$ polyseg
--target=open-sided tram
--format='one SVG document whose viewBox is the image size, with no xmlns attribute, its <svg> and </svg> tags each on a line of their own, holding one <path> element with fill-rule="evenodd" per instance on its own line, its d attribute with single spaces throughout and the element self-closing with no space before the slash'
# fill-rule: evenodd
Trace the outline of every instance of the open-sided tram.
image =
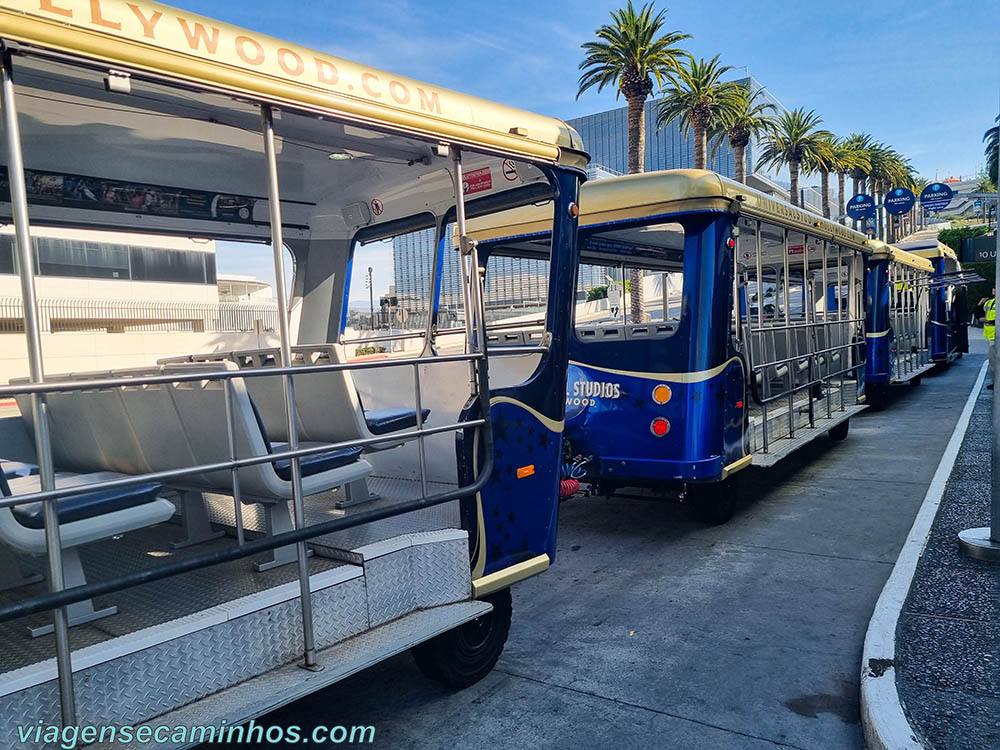
<svg viewBox="0 0 1000 750">
<path fill-rule="evenodd" d="M 819 436 L 846 437 L 850 417 L 864 408 L 864 277 L 868 251 L 864 236 L 710 172 L 681 170 L 618 177 L 585 184 L 581 194 L 580 263 L 574 333 L 571 339 L 566 421 L 568 455 L 581 457 L 574 471 L 607 493 L 629 485 L 679 490 L 708 520 L 723 521 L 731 515 L 739 490 L 739 472 L 751 465 L 769 466 Z M 487 259 L 511 253 L 548 258 L 552 208 L 533 206 L 477 222 L 473 230 Z M 641 311 L 631 311 L 628 298 L 637 279 L 643 288 Z"/>
<path fill-rule="evenodd" d="M 0 420 L 5 475 L 0 488 L 0 747 L 36 747 L 18 736 L 18 727 L 146 726 L 150 744 L 177 743 L 169 726 L 231 727 L 410 647 L 425 672 L 451 686 L 468 685 L 490 671 L 508 634 L 511 583 L 544 571 L 554 558 L 566 373 L 577 257 L 577 194 L 587 160 L 576 133 L 566 124 L 363 66 L 146 0 L 92 2 L 0 1 L 3 132 L 0 220 L 14 222 L 31 378 L 0 388 L 0 398 L 16 398 L 21 415 Z M 271 244 L 280 312 L 280 346 L 271 349 L 202 354 L 127 370 L 46 374 L 35 302 L 31 228 L 43 224 Z M 455 224 L 464 284 L 465 335 L 450 354 L 432 346 L 382 360 L 349 362 L 339 339 L 353 261 L 366 245 L 427 228 L 443 239 Z M 544 228 L 552 236 L 547 300 L 538 341 L 525 350 L 487 349 L 479 256 L 464 232 L 469 218 L 542 201 L 554 207 Z M 285 290 L 282 248 L 295 259 L 291 294 Z"/>
</svg>

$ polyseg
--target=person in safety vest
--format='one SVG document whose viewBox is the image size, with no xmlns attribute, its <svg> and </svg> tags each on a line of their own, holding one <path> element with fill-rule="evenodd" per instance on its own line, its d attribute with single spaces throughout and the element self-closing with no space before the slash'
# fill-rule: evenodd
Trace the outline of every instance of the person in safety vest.
<svg viewBox="0 0 1000 750">
<path fill-rule="evenodd" d="M 995 337 L 995 326 L 996 314 L 995 307 L 996 303 L 995 296 L 996 290 L 993 288 L 991 297 L 983 303 L 983 308 L 984 316 L 980 318 L 980 322 L 983 324 L 984 336 L 988 344 L 988 367 L 991 383 L 986 387 L 991 390 L 994 388 L 994 359 L 996 346 Z"/>
</svg>

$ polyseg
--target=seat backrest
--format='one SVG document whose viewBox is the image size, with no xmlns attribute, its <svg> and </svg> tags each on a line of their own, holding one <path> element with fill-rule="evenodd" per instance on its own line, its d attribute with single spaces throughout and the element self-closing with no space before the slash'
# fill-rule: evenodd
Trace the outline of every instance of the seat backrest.
<svg viewBox="0 0 1000 750">
<path fill-rule="evenodd" d="M 51 393 L 45 395 L 53 463 L 58 469 L 86 472 L 105 470 L 108 465 L 108 458 L 104 453 L 101 442 L 95 430 L 95 425 L 107 418 L 90 404 L 94 391 Z M 15 398 L 27 429 L 34 438 L 32 401 L 29 395 L 18 394 Z M 108 376 L 106 372 L 79 375 L 59 374 L 46 376 L 46 382 L 51 383 L 65 382 L 74 379 L 94 379 Z M 31 382 L 26 377 L 10 380 L 11 385 L 22 385 Z"/>
<path fill-rule="evenodd" d="M 191 453 L 198 464 L 207 464 L 229 460 L 229 452 L 224 385 L 220 380 L 205 380 L 168 383 L 167 388 Z M 270 451 L 264 426 L 257 417 L 249 394 L 242 378 L 232 378 L 233 412 L 237 457 L 245 458 L 267 455 Z M 236 364 L 230 361 L 162 365 L 163 375 L 231 371 L 239 370 Z M 261 484 L 260 473 L 271 468 L 266 465 L 242 468 L 239 473 L 241 488 L 252 494 L 266 496 L 273 494 Z M 232 478 L 230 470 L 202 474 L 200 479 L 210 487 L 228 490 L 232 490 Z"/>
<path fill-rule="evenodd" d="M 325 372 L 296 375 L 293 380 L 295 394 L 296 416 L 300 439 L 319 442 L 334 442 L 371 437 L 364 419 L 364 413 L 351 374 L 346 371 Z M 287 442 L 286 412 L 281 376 L 247 378 L 244 382 L 259 411 L 260 417 L 270 438 Z M 234 363 L 240 369 L 277 367 L 281 360 L 278 348 L 269 348 L 188 356 L 191 362 L 206 362 L 224 360 Z M 339 348 L 333 344 L 296 346 L 292 348 L 292 366 L 339 364 L 344 361 Z"/>
</svg>

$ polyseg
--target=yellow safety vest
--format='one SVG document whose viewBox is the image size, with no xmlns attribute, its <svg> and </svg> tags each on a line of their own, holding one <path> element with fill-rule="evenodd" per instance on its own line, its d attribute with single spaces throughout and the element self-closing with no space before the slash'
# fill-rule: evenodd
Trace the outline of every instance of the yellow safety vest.
<svg viewBox="0 0 1000 750">
<path fill-rule="evenodd" d="M 984 305 L 985 314 L 984 333 L 985 339 L 992 342 L 995 338 L 995 325 L 996 313 L 995 308 L 996 302 L 995 298 L 990 298 Z"/>
</svg>

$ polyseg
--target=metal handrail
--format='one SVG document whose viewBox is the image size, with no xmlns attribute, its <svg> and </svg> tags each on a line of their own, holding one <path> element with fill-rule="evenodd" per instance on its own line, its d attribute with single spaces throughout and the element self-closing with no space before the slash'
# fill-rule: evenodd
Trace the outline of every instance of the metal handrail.
<svg viewBox="0 0 1000 750">
<path fill-rule="evenodd" d="M 94 390 L 134 385 L 147 385 L 254 377 L 264 377 L 280 375 L 293 375 L 395 367 L 417 364 L 429 364 L 480 360 L 486 358 L 485 354 L 474 352 L 426 357 L 416 357 L 314 365 L 297 365 L 285 368 L 281 366 L 244 369 L 218 372 L 209 371 L 132 377 L 125 375 L 117 377 L 78 381 L 51 381 L 0 386 L 0 397 L 20 394 L 45 393 L 82 390 Z"/>
<path fill-rule="evenodd" d="M 52 490 L 0 498 L 0 508 L 16 506 L 38 501 L 85 494 L 100 489 L 114 489 L 155 482 L 159 483 L 191 475 L 243 468 L 285 459 L 300 458 L 353 447 L 361 447 L 383 443 L 389 440 L 393 442 L 406 442 L 431 435 L 485 425 L 486 419 L 475 419 L 433 427 L 427 427 L 413 431 L 393 433 L 369 438 L 359 438 L 331 443 L 324 443 L 306 448 L 288 450 L 240 459 L 233 459 L 194 466 L 133 475 L 118 479 L 76 484 Z"/>
<path fill-rule="evenodd" d="M 36 596 L 18 603 L 0 606 L 0 622 L 46 611 L 206 567 L 236 560 L 289 545 L 304 542 L 315 537 L 441 504 L 476 494 L 486 486 L 493 472 L 493 456 L 490 450 L 478 479 L 465 487 L 380 508 L 364 511 L 260 539 L 249 541 L 242 545 L 160 565 L 151 569 L 120 575 L 112 580 L 90 583 Z"/>
</svg>

